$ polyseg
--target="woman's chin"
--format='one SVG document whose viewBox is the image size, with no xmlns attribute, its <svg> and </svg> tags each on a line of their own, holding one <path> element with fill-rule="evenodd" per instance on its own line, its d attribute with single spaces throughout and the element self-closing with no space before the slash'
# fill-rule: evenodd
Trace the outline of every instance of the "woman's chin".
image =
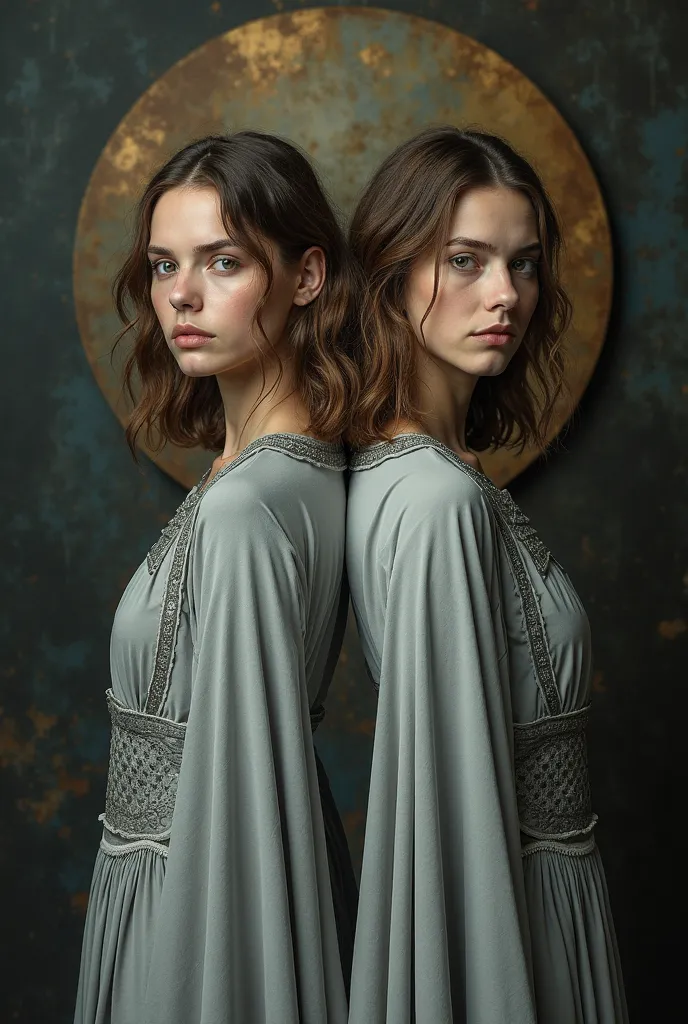
<svg viewBox="0 0 688 1024">
<path fill-rule="evenodd" d="M 199 378 L 211 376 L 217 376 L 231 373 L 246 365 L 247 359 L 240 356 L 233 358 L 218 358 L 217 354 L 206 353 L 202 351 L 188 351 L 177 354 L 177 361 L 180 369 L 184 375 L 193 378 Z"/>
<path fill-rule="evenodd" d="M 184 375 L 190 378 L 201 378 L 215 375 L 215 371 L 198 366 L 190 367 L 185 366 L 180 363 L 180 369 Z"/>
<path fill-rule="evenodd" d="M 480 357 L 476 360 L 476 368 L 474 372 L 476 376 L 481 376 L 491 377 L 500 375 L 508 366 L 514 353 L 514 349 L 509 345 L 509 350 L 501 349 L 497 349 L 482 353 Z"/>
</svg>

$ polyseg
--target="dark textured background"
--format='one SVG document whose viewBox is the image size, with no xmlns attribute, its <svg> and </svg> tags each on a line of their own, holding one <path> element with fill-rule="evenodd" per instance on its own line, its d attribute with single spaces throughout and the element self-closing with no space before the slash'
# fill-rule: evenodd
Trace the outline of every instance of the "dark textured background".
<svg viewBox="0 0 688 1024">
<path fill-rule="evenodd" d="M 72 1012 L 84 910 L 99 833 L 108 740 L 103 692 L 108 682 L 108 638 L 113 612 L 128 578 L 181 497 L 180 489 L 148 462 L 137 470 L 124 447 L 122 432 L 95 385 L 78 340 L 71 291 L 71 256 L 77 212 L 92 167 L 117 122 L 153 79 L 206 39 L 252 18 L 299 7 L 290 1 L 190 3 L 179 0 L 4 0 L 0 15 L 4 107 L 0 127 L 0 275 L 3 323 L 0 346 L 3 541 L 0 694 L 1 839 L 0 844 L 0 1023 L 64 1024 Z M 680 4 L 632 0 L 474 0 L 419 0 L 390 6 L 446 23 L 495 49 L 529 76 L 557 106 L 579 136 L 600 180 L 612 221 L 616 247 L 615 304 L 605 352 L 564 448 L 514 482 L 511 489 L 572 576 L 592 617 L 597 663 L 591 761 L 599 829 L 635 1022 L 682 1019 L 685 899 L 682 819 L 686 787 L 685 757 L 688 554 L 686 547 L 686 461 L 688 370 L 686 355 L 688 76 L 684 51 L 688 18 Z M 360 851 L 374 708 L 355 643 L 349 640 L 319 743 L 357 855 Z"/>
</svg>

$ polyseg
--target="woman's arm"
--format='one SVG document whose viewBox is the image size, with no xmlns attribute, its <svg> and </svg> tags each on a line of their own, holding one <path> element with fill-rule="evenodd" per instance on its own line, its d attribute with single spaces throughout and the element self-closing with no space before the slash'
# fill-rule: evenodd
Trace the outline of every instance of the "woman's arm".
<svg viewBox="0 0 688 1024">
<path fill-rule="evenodd" d="M 411 475 L 395 489 L 400 511 L 393 535 L 377 552 L 387 584 L 379 696 L 353 972 L 350 1024 L 446 1024 L 459 1020 L 471 1024 L 530 1024 L 535 1018 L 513 770 L 507 646 L 501 611 L 494 522 L 479 490 L 471 482 L 442 473 L 442 479 L 419 482 Z"/>
<path fill-rule="evenodd" d="M 219 489 L 205 497 L 196 528 L 190 584 L 197 619 L 192 698 L 147 997 L 144 1024 L 217 1024 L 221 1022 L 293 1022 L 345 1024 L 346 1006 L 338 954 L 320 802 L 311 735 L 304 665 L 304 604 L 298 558 L 293 545 L 269 509 L 255 495 L 242 493 L 248 483 L 236 477 L 221 501 Z"/>
</svg>

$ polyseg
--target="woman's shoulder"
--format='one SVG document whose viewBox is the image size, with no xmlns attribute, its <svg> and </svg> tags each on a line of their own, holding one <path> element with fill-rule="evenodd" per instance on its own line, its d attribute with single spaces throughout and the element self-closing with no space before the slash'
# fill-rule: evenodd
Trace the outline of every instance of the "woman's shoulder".
<svg viewBox="0 0 688 1024">
<path fill-rule="evenodd" d="M 397 506 L 410 512 L 424 513 L 456 505 L 483 505 L 484 501 L 479 472 L 467 464 L 462 464 L 459 457 L 442 451 L 423 436 L 405 435 L 387 444 L 383 443 L 366 450 L 352 460 L 353 484 L 363 489 L 372 488 L 384 491 Z"/>
<path fill-rule="evenodd" d="M 288 451 L 268 446 L 257 449 L 249 458 L 219 474 L 202 497 L 199 510 L 199 521 L 211 529 L 216 528 L 224 532 L 230 526 L 237 534 L 249 529 L 252 533 L 278 525 L 282 531 L 290 534 L 305 517 L 313 517 L 344 506 L 345 492 L 342 474 L 307 458 L 290 455 Z"/>
</svg>

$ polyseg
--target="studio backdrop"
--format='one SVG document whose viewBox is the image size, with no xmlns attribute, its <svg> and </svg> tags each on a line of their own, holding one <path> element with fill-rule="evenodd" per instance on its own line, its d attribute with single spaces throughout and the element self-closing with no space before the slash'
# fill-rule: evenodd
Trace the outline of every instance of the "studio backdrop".
<svg viewBox="0 0 688 1024">
<path fill-rule="evenodd" d="M 109 730 L 103 692 L 108 684 L 108 636 L 114 609 L 130 575 L 187 490 L 208 466 L 209 453 L 168 447 L 131 462 L 123 439 L 127 410 L 120 388 L 126 341 L 111 355 L 118 324 L 111 297 L 112 280 L 127 246 L 135 201 L 153 170 L 193 137 L 253 127 L 286 136 L 307 151 L 345 222 L 363 185 L 390 149 L 428 123 L 478 126 L 505 137 L 536 166 L 560 213 L 566 241 L 564 279 L 576 312 L 566 339 L 567 394 L 558 405 L 547 460 L 529 449 L 487 455 L 485 469 L 498 484 L 509 485 L 547 543 L 568 568 L 590 614 L 596 658 L 591 760 L 593 790 L 633 1021 L 673 1019 L 678 1011 L 677 951 L 682 947 L 684 903 L 675 815 L 685 782 L 681 721 L 685 710 L 688 566 L 685 538 L 686 345 L 686 166 L 688 82 L 679 38 L 686 19 L 677 6 L 650 12 L 645 0 L 572 6 L 561 0 L 484 0 L 479 4 L 400 2 L 393 9 L 283 2 L 139 3 L 134 0 L 39 0 L 2 13 L 6 116 L 1 133 L 5 297 L 9 320 L 3 342 L 3 468 L 6 545 L 0 707 L 2 881 L 0 1020 L 67 1024 L 73 1010 L 82 927 L 104 796 Z M 318 741 L 359 867 L 376 705 L 351 621 Z"/>
</svg>

